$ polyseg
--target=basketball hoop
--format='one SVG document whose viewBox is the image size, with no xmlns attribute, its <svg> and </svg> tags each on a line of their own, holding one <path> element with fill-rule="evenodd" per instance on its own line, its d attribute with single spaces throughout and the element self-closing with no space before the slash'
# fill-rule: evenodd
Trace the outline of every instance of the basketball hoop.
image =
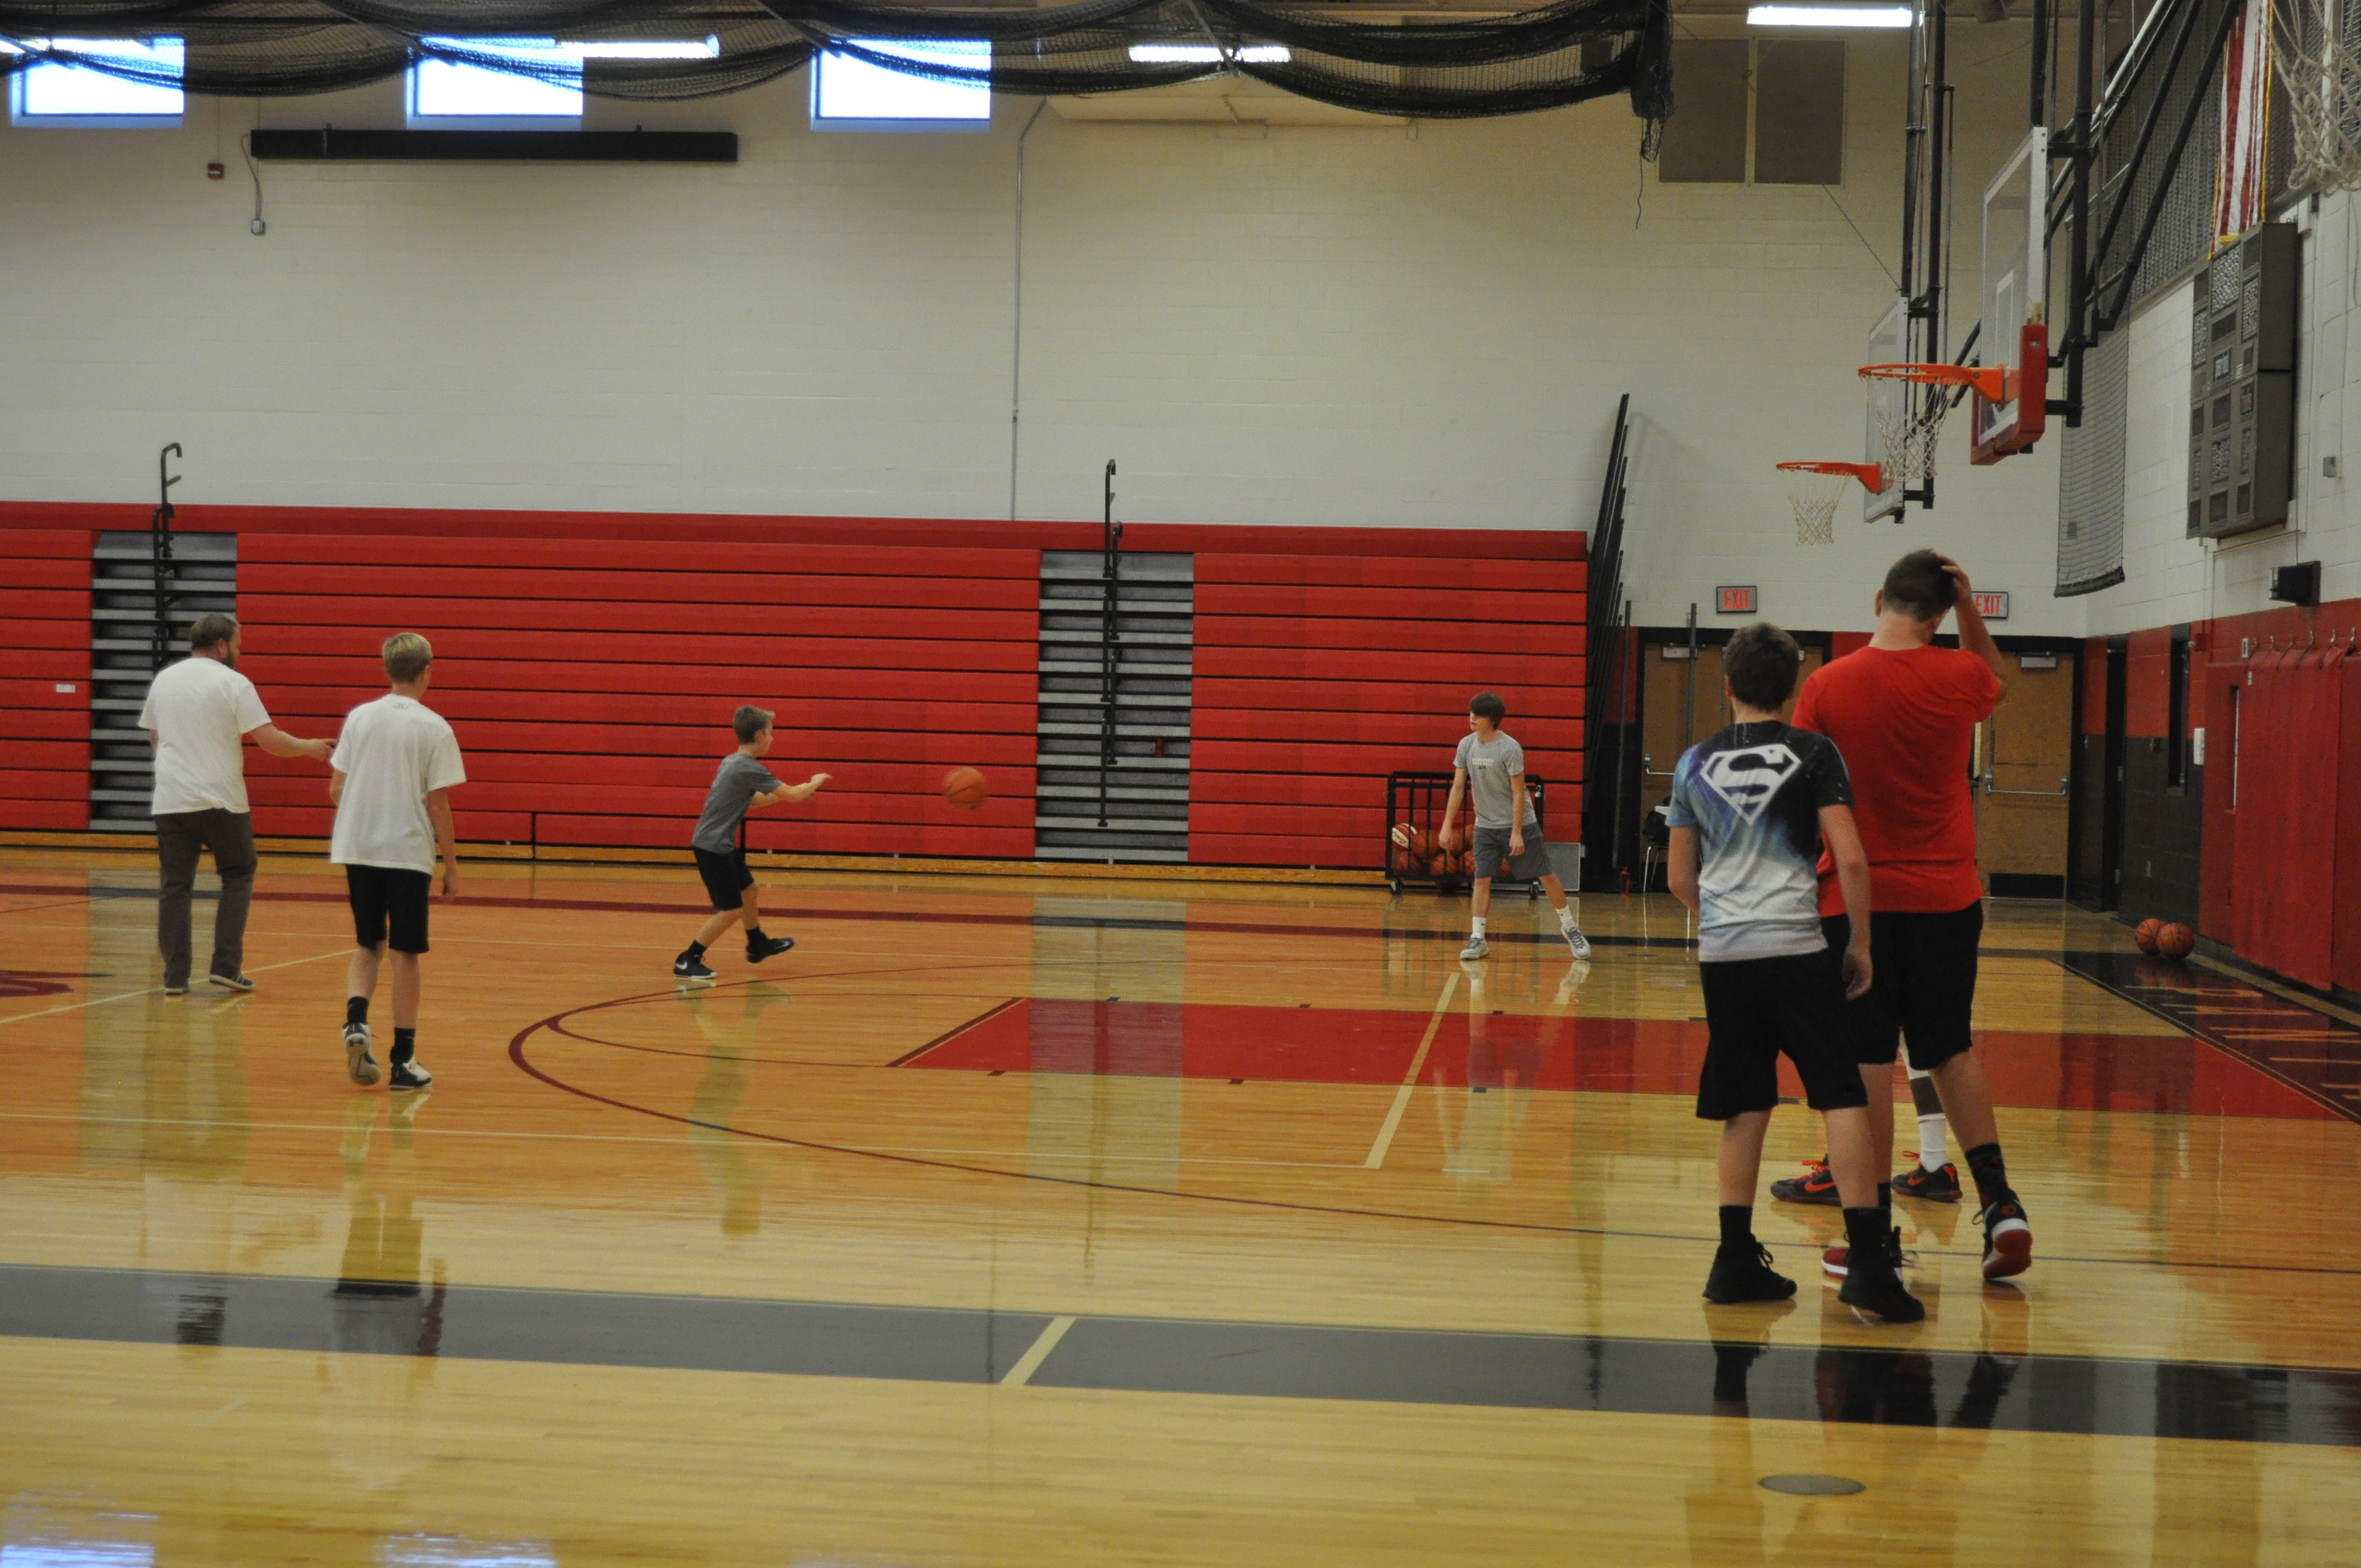
<svg viewBox="0 0 2361 1568">
<path fill-rule="evenodd" d="M 1883 488 L 1883 474 L 1878 465 L 1814 460 L 1801 460 L 1778 463 L 1777 468 L 1790 475 L 1789 495 L 1799 545 L 1827 545 L 1834 543 L 1833 515 L 1837 504 L 1849 488 L 1848 481 L 1858 481 L 1873 495 Z"/>
<path fill-rule="evenodd" d="M 1899 382 L 1898 395 L 1876 403 L 1875 410 L 1883 452 L 1883 471 L 1906 490 L 1925 488 L 1934 471 L 1935 455 L 1943 424 L 1951 406 L 1950 387 L 1966 387 L 1982 400 L 1997 402 L 2006 398 L 2008 371 L 2004 367 L 1908 362 L 1865 365 L 1858 372 L 1864 379 Z M 1925 386 L 1933 389 L 1924 397 L 1908 395 L 1912 386 Z"/>
</svg>

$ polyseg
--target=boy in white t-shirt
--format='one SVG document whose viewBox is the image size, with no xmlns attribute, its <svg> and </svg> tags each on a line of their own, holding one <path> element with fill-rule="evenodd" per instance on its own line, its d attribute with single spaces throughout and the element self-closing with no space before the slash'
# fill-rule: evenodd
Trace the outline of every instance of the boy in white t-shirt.
<svg viewBox="0 0 2361 1568">
<path fill-rule="evenodd" d="M 358 1084 L 377 1081 L 368 1015 L 383 958 L 390 949 L 394 1041 L 389 1058 L 389 1088 L 399 1091 L 426 1089 L 433 1078 L 414 1058 L 420 988 L 419 956 L 427 951 L 428 911 L 435 864 L 442 863 L 445 898 L 456 897 L 456 844 L 447 791 L 467 779 L 455 735 L 446 720 L 422 705 L 430 681 L 432 649 L 426 639 L 412 632 L 389 637 L 381 650 L 391 693 L 355 709 L 346 718 L 333 762 L 329 794 L 337 806 L 330 859 L 346 869 L 357 946 L 348 970 L 348 997 L 344 1036 L 349 1077 Z"/>
</svg>

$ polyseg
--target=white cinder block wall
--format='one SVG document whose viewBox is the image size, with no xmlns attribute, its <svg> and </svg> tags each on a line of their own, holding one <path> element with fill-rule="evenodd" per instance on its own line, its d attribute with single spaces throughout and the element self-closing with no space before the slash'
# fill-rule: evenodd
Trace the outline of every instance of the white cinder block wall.
<svg viewBox="0 0 2361 1568">
<path fill-rule="evenodd" d="M 2323 602 L 2361 598 L 2361 481 L 2344 470 L 2361 455 L 2361 399 L 2349 398 L 2353 334 L 2361 323 L 2361 275 L 2354 265 L 2361 246 L 2361 208 L 2349 192 L 2323 197 L 2316 210 L 2308 198 L 2282 215 L 2301 227 L 2295 499 L 2290 526 L 2216 545 L 2186 538 L 2187 423 L 2193 285 L 2186 282 L 2158 297 L 2132 325 L 2131 403 L 2127 422 L 2125 583 L 2089 598 L 2091 632 L 2117 633 L 2270 609 L 2268 584 L 2272 568 L 2308 560 L 2321 561 Z M 2338 457 L 2339 477 L 2324 477 L 2322 459 Z"/>
<path fill-rule="evenodd" d="M 1032 104 L 1003 100 L 988 135 L 812 134 L 801 77 L 739 96 L 686 105 L 593 104 L 588 126 L 735 129 L 743 140 L 737 168 L 274 164 L 262 169 L 267 236 L 247 234 L 252 195 L 237 139 L 248 126 L 399 126 L 399 84 L 303 102 L 195 101 L 179 131 L 0 130 L 0 495 L 17 499 L 148 500 L 159 444 L 187 447 L 182 501 L 994 517 L 1009 511 L 1016 140 Z M 2081 633 L 2082 605 L 2050 599 L 2055 451 L 1972 470 L 1955 420 L 1934 510 L 1869 529 L 1847 501 L 1833 550 L 1795 547 L 1777 459 L 1862 455 L 1861 353 L 1897 266 L 1902 40 L 1887 34 L 1850 42 L 1845 182 L 1839 188 L 1661 186 L 1635 157 L 1640 127 L 1620 98 L 1543 115 L 1390 130 L 1274 127 L 1259 140 L 1202 126 L 1075 123 L 1044 113 L 1026 147 L 1020 515 L 1095 519 L 1104 461 L 1120 461 L 1121 517 L 1144 521 L 1584 529 L 1590 524 L 1616 397 L 1630 390 L 1639 420 L 1631 533 L 1641 620 L 1673 624 L 1721 582 L 1759 583 L 1764 614 L 1801 628 L 1863 627 L 1875 581 L 1901 548 L 1933 543 L 2016 597 L 2011 630 Z M 1974 319 L 1977 192 L 2022 134 L 2023 25 L 1954 29 L 1961 123 L 1955 337 Z"/>
</svg>

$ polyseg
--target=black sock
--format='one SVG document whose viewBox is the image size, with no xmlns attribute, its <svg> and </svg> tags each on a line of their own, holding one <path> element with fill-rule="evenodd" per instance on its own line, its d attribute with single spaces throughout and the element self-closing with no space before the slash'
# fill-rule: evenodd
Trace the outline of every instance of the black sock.
<svg viewBox="0 0 2361 1568">
<path fill-rule="evenodd" d="M 1891 1227 L 1885 1223 L 1877 1208 L 1847 1208 L 1843 1212 L 1850 1259 L 1856 1261 L 1865 1257 L 1883 1257 Z"/>
<path fill-rule="evenodd" d="M 347 998 L 346 1010 L 346 1026 L 367 1025 L 370 999 L 366 996 L 352 996 Z"/>
<path fill-rule="evenodd" d="M 1882 1181 L 1877 1188 L 1877 1205 L 1882 1225 L 1890 1230 L 1892 1226 L 1893 1199 L 1893 1189 L 1890 1181 Z"/>
<path fill-rule="evenodd" d="M 1751 1248 L 1756 1242 L 1752 1227 L 1752 1206 L 1749 1204 L 1724 1204 L 1719 1207 L 1721 1243 L 1724 1247 Z"/>
<path fill-rule="evenodd" d="M 1993 1141 L 1966 1151 L 1966 1159 L 1979 1194 L 1980 1202 L 1985 1206 L 2015 1197 L 2007 1180 L 2001 1146 Z"/>
<path fill-rule="evenodd" d="M 699 960 L 707 950 L 705 944 L 693 940 L 686 951 L 686 957 L 691 963 Z"/>
<path fill-rule="evenodd" d="M 397 1027 L 394 1032 L 394 1041 L 390 1057 L 390 1062 L 394 1064 L 409 1063 L 413 1058 L 415 1046 L 415 1028 Z"/>
<path fill-rule="evenodd" d="M 747 945 L 750 948 L 763 945 L 768 938 L 758 926 L 747 928 L 746 935 Z"/>
</svg>

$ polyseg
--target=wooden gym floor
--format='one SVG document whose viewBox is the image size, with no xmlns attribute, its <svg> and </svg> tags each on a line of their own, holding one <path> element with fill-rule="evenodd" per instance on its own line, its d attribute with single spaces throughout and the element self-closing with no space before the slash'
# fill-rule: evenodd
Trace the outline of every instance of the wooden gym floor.
<svg viewBox="0 0 2361 1568">
<path fill-rule="evenodd" d="M 1465 903 L 1346 889 L 773 874 L 768 927 L 800 945 L 756 971 L 724 943 L 717 987 L 682 995 L 666 970 L 702 913 L 690 869 L 471 866 L 460 904 L 437 905 L 420 1050 L 437 1084 L 411 1099 L 347 1083 L 337 1037 L 348 931 L 339 881 L 318 861 L 267 861 L 249 932 L 250 996 L 159 994 L 151 861 L 131 855 L 0 851 L 0 1561 L 47 1563 L 2352 1563 L 2361 1482 L 2360 1027 L 2217 970 L 2139 960 L 2115 924 L 2040 904 L 1993 905 L 1979 1024 L 2038 1250 L 2018 1287 L 1983 1287 L 1965 1208 L 1899 1205 L 1929 1321 L 1899 1331 L 1855 1322 L 1816 1274 L 1835 1212 L 1761 1203 L 1757 1227 L 1802 1289 L 1787 1308 L 1711 1310 L 1698 1298 L 1713 1237 L 1712 1133 L 1690 1114 L 1702 1012 L 1681 912 L 1665 898 L 1585 900 L 1595 960 L 1571 964 L 1542 905 L 1499 899 L 1492 960 L 1461 966 Z M 1819 1149 L 1801 1107 L 1775 1118 L 1768 1180 Z M 1861 1483 L 1851 1495 L 1790 1495 L 1760 1483 L 1790 1475 Z"/>
</svg>

